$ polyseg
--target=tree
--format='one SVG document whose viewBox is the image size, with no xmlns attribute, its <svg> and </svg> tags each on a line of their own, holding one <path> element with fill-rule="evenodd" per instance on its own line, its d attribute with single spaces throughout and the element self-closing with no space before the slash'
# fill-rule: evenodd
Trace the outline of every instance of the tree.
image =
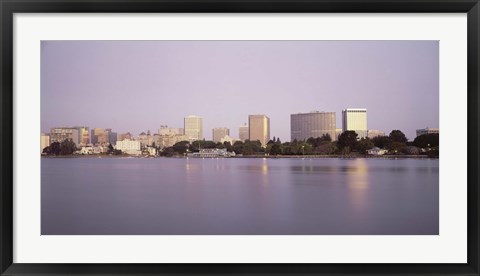
<svg viewBox="0 0 480 276">
<path fill-rule="evenodd" d="M 280 145 L 276 143 L 272 145 L 269 152 L 270 155 L 275 155 L 282 154 L 282 152 L 281 145 Z"/>
<path fill-rule="evenodd" d="M 399 130 L 392 130 L 389 136 L 390 141 L 395 142 L 402 143 L 406 143 L 408 140 L 403 132 Z"/>
<path fill-rule="evenodd" d="M 406 143 L 408 140 L 402 131 L 398 130 L 391 130 L 393 131 L 389 134 L 389 138 L 390 142 L 387 147 L 390 151 L 397 152 L 401 149 L 406 146 Z"/>
<path fill-rule="evenodd" d="M 110 145 L 109 143 L 107 153 L 112 154 L 114 153 L 114 148 L 111 143 Z"/>
<path fill-rule="evenodd" d="M 43 150 L 43 154 L 44 153 L 48 155 L 59 155 L 61 151 L 60 144 L 59 142 L 53 142 Z"/>
<path fill-rule="evenodd" d="M 365 154 L 367 151 L 375 146 L 373 142 L 367 137 L 368 138 L 362 138 L 362 139 L 358 141 L 357 148 L 357 149 L 360 153 Z"/>
<path fill-rule="evenodd" d="M 354 131 L 344 131 L 338 138 L 338 140 L 337 145 L 340 150 L 342 150 L 343 153 L 345 153 L 344 149 L 348 147 L 350 151 L 356 149 L 357 143 L 357 138 L 358 134 Z"/>
<path fill-rule="evenodd" d="M 173 151 L 174 153 L 182 155 L 186 153 L 186 152 L 189 147 L 189 142 L 187 141 L 182 141 L 178 142 L 171 147 L 170 147 Z M 170 150 L 166 151 L 170 154 L 171 151 Z M 167 155 L 166 155 L 164 156 L 169 156 Z"/>
<path fill-rule="evenodd" d="M 429 134 L 424 134 L 416 137 L 413 142 L 413 145 L 420 148 L 429 148 L 438 147 L 439 145 L 439 134 L 437 133 L 431 133 Z"/>
<path fill-rule="evenodd" d="M 387 148 L 390 143 L 390 138 L 387 136 L 379 136 L 372 138 L 372 140 L 371 140 L 376 147 L 384 149 L 385 148 Z"/>
<path fill-rule="evenodd" d="M 60 143 L 60 155 L 70 155 L 74 153 L 77 149 L 76 145 L 75 144 L 72 139 L 66 139 Z"/>
<path fill-rule="evenodd" d="M 243 154 L 244 146 L 244 142 L 238 141 L 236 141 L 233 146 L 233 151 L 237 154 Z"/>
</svg>

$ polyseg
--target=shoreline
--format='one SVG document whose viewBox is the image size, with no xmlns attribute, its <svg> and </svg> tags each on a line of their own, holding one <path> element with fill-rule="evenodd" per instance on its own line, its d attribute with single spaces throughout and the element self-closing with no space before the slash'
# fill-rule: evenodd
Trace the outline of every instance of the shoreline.
<svg viewBox="0 0 480 276">
<path fill-rule="evenodd" d="M 79 155 L 49 156 L 41 155 L 41 158 L 153 158 L 160 158 L 193 159 L 216 159 L 220 158 L 225 159 L 257 159 L 261 158 L 272 159 L 439 159 L 439 157 L 430 157 L 427 155 L 382 155 L 378 156 L 358 155 L 347 156 L 337 155 L 286 155 L 276 156 L 254 155 L 242 156 L 220 157 L 197 157 L 177 156 L 167 157 L 163 156 L 119 155 Z"/>
</svg>

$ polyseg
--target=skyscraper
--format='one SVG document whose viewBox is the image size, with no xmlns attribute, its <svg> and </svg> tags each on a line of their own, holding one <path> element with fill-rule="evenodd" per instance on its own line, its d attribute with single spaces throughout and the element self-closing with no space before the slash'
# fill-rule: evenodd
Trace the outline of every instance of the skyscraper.
<svg viewBox="0 0 480 276">
<path fill-rule="evenodd" d="M 202 118 L 198 116 L 192 115 L 190 115 L 184 118 L 184 131 L 189 140 L 193 141 L 198 140 L 202 140 L 203 138 L 203 125 Z"/>
<path fill-rule="evenodd" d="M 358 139 L 364 138 L 368 136 L 367 121 L 367 109 L 361 108 L 348 108 L 343 110 L 342 111 L 342 128 L 343 132 L 348 130 L 355 131 L 358 135 Z"/>
<path fill-rule="evenodd" d="M 311 137 L 316 138 L 321 137 L 325 134 L 328 134 L 332 140 L 336 140 L 336 117 L 335 112 L 325 112 L 313 111 L 315 112 L 305 113 L 291 114 L 291 141 L 295 140 L 305 140 Z"/>
<path fill-rule="evenodd" d="M 270 139 L 270 122 L 269 118 L 265 115 L 249 115 L 249 140 L 254 141 L 258 140 L 260 141 L 262 146 L 266 146 L 266 145 Z"/>
<path fill-rule="evenodd" d="M 214 142 L 220 142 L 223 137 L 230 135 L 229 129 L 225 127 L 220 127 L 222 128 L 213 128 L 212 133 L 212 138 Z"/>
<path fill-rule="evenodd" d="M 248 139 L 249 139 L 249 129 L 246 123 L 244 125 L 239 127 L 239 139 L 243 142 Z"/>
</svg>

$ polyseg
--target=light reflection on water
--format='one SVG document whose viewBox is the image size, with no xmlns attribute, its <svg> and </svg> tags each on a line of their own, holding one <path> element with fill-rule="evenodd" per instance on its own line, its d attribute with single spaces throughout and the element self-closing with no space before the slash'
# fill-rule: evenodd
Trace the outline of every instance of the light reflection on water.
<svg viewBox="0 0 480 276">
<path fill-rule="evenodd" d="M 229 159 L 163 158 L 153 159 L 131 158 L 42 158 L 42 234 L 262 234 L 438 234 L 438 160 L 426 160 L 406 159 L 401 160 L 359 159 L 248 159 Z"/>
</svg>

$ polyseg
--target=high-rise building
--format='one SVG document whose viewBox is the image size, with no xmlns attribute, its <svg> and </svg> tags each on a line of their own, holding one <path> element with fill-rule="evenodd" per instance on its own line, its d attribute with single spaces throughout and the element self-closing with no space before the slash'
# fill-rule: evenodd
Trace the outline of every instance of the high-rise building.
<svg viewBox="0 0 480 276">
<path fill-rule="evenodd" d="M 112 145 L 116 144 L 117 138 L 117 133 L 112 131 L 112 129 L 108 129 L 104 130 L 106 131 L 108 138 L 108 143 Z"/>
<path fill-rule="evenodd" d="M 93 128 L 91 131 L 91 143 L 95 145 L 100 144 L 98 145 L 103 145 L 108 143 L 109 139 L 109 134 L 105 129 L 101 128 Z"/>
<path fill-rule="evenodd" d="M 67 139 L 71 139 L 78 147 L 79 141 L 79 133 L 78 128 L 74 127 L 55 127 L 50 129 L 50 143 L 52 143 L 56 142 L 60 143 Z"/>
<path fill-rule="evenodd" d="M 203 125 L 202 118 L 198 116 L 192 115 L 191 115 L 184 118 L 184 130 L 185 134 L 189 139 L 190 141 L 201 140 L 203 139 Z"/>
<path fill-rule="evenodd" d="M 269 118 L 265 115 L 249 115 L 249 140 L 254 141 L 259 140 L 260 142 L 263 147 L 267 144 L 270 139 L 270 122 Z"/>
<path fill-rule="evenodd" d="M 243 142 L 245 142 L 245 140 L 249 139 L 249 129 L 246 123 L 244 125 L 239 127 L 239 139 Z"/>
<path fill-rule="evenodd" d="M 41 136 L 40 142 L 41 154 L 45 148 L 49 146 L 50 146 L 50 135 L 47 133 L 42 133 Z"/>
<path fill-rule="evenodd" d="M 77 126 L 73 128 L 76 128 L 78 131 L 79 139 L 78 143 L 82 145 L 86 145 L 90 143 L 89 128 L 90 127 L 82 126 Z"/>
<path fill-rule="evenodd" d="M 358 134 L 357 138 L 359 139 L 367 137 L 368 133 L 367 122 L 367 109 L 361 108 L 349 108 L 342 110 L 342 128 L 343 132 L 348 131 L 354 131 Z"/>
<path fill-rule="evenodd" d="M 212 138 L 215 143 L 220 142 L 223 137 L 231 135 L 230 134 L 229 129 L 225 127 L 221 127 L 219 128 L 213 128 L 212 133 Z"/>
<path fill-rule="evenodd" d="M 439 129 L 437 128 L 431 128 L 427 127 L 423 129 L 417 129 L 416 131 L 416 135 L 417 137 L 421 135 L 428 134 L 439 134 Z"/>
<path fill-rule="evenodd" d="M 326 134 L 328 134 L 332 140 L 336 140 L 336 117 L 335 112 L 324 112 L 314 111 L 309 113 L 305 113 L 291 114 L 291 141 L 295 140 L 299 141 L 301 140 L 305 140 L 311 137 L 316 138 L 321 137 Z"/>
</svg>

